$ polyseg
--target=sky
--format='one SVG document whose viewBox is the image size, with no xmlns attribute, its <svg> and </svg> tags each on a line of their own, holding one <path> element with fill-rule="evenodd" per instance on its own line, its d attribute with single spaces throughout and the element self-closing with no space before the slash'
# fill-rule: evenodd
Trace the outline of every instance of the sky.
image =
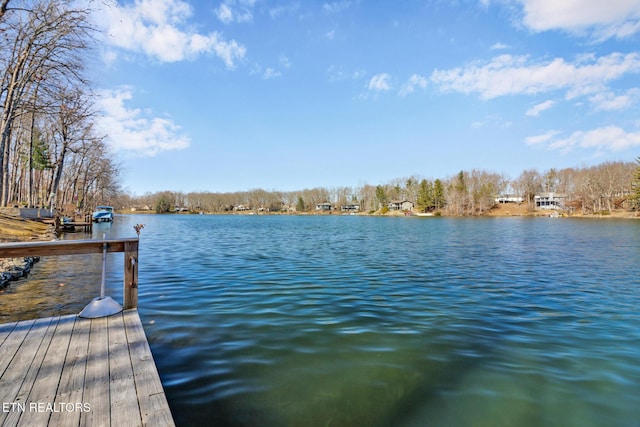
<svg viewBox="0 0 640 427">
<path fill-rule="evenodd" d="M 101 31 L 99 47 L 88 69 L 97 91 L 100 129 L 107 135 L 116 163 L 122 167 L 122 188 L 133 195 L 162 191 L 236 192 L 257 189 L 284 191 L 383 184 L 410 176 L 446 179 L 463 170 L 476 169 L 499 173 L 515 180 L 524 170 L 590 166 L 608 161 L 634 161 L 640 154 L 640 0 L 410 0 L 404 1 L 362 0 L 315 1 L 309 0 L 105 0 L 96 9 L 95 20 Z"/>
</svg>

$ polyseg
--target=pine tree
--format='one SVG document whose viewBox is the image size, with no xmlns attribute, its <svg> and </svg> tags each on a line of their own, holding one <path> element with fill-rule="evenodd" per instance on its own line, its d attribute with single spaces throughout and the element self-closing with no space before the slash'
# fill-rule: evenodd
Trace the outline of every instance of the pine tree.
<svg viewBox="0 0 640 427">
<path fill-rule="evenodd" d="M 439 209 L 445 206 L 445 192 L 443 182 L 439 179 L 434 180 L 433 198 L 434 206 L 437 211 Z"/>
<path fill-rule="evenodd" d="M 379 185 L 377 187 L 376 185 L 376 190 L 375 195 L 376 193 L 376 198 L 378 201 L 382 206 L 386 206 L 388 201 L 387 195 L 384 187 Z"/>
<path fill-rule="evenodd" d="M 37 131 L 34 137 L 33 146 L 33 151 L 32 155 L 33 163 L 33 168 L 36 170 L 41 170 L 50 169 L 53 167 L 50 160 L 50 156 L 48 146 L 46 142 L 41 139 L 41 135 L 39 131 Z"/>
<path fill-rule="evenodd" d="M 171 202 L 169 198 L 166 194 L 161 194 L 157 199 L 156 201 L 155 208 L 156 213 L 168 213 L 170 210 L 171 206 Z"/>
<path fill-rule="evenodd" d="M 420 183 L 418 194 L 417 203 L 419 208 L 424 212 L 425 212 L 431 209 L 435 206 L 434 200 L 434 196 L 433 183 L 424 179 Z"/>
</svg>

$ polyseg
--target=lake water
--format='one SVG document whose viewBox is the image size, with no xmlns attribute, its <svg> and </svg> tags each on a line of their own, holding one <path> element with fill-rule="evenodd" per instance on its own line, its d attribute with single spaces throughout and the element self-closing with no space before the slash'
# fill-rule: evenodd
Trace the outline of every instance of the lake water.
<svg viewBox="0 0 640 427">
<path fill-rule="evenodd" d="M 347 216 L 286 216 L 128 215 L 94 228 L 94 236 L 133 237 L 135 223 L 142 223 L 139 275 L 139 309 L 177 426 L 581 426 L 637 426 L 640 419 L 640 221 L 533 218 L 399 218 Z M 28 281 L 15 282 L 0 297 L 0 311 L 5 318 L 22 316 L 18 306 L 30 316 L 78 312 L 99 291 L 101 258 L 94 255 L 43 260 Z M 121 301 L 122 254 L 109 254 L 108 293 Z"/>
</svg>

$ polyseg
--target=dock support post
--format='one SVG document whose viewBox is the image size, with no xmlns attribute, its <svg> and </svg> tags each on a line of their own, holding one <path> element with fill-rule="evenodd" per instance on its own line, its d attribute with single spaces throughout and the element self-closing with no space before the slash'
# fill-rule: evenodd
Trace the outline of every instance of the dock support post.
<svg viewBox="0 0 640 427">
<path fill-rule="evenodd" d="M 123 308 L 128 309 L 137 308 L 138 304 L 138 240 L 133 241 L 128 241 L 124 243 L 124 280 L 123 299 L 124 301 Z"/>
</svg>

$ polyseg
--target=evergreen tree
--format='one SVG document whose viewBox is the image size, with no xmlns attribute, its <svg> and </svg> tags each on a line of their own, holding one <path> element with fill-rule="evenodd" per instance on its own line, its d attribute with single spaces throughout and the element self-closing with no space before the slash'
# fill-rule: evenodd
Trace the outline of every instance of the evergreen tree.
<svg viewBox="0 0 640 427">
<path fill-rule="evenodd" d="M 445 192 L 443 182 L 439 179 L 434 180 L 433 197 L 433 201 L 435 209 L 437 210 L 445 206 Z"/>
<path fill-rule="evenodd" d="M 420 209 L 425 212 L 431 209 L 435 206 L 434 199 L 434 190 L 433 183 L 424 179 L 420 183 L 418 193 L 417 204 Z"/>
<path fill-rule="evenodd" d="M 41 133 L 38 131 L 36 131 L 33 142 L 33 151 L 32 155 L 33 163 L 33 169 L 43 171 L 41 170 L 50 169 L 53 167 L 51 163 L 50 158 L 48 144 L 41 139 Z"/>
<path fill-rule="evenodd" d="M 155 208 L 156 213 L 167 213 L 170 211 L 171 207 L 171 202 L 168 196 L 164 194 L 161 194 L 157 199 L 156 201 Z"/>
<path fill-rule="evenodd" d="M 377 187 L 376 185 L 376 190 L 375 194 L 378 201 L 383 207 L 387 205 L 388 199 L 385 189 L 383 186 L 378 185 Z"/>
<path fill-rule="evenodd" d="M 299 196 L 297 202 L 296 207 L 296 211 L 301 212 L 305 211 L 305 204 L 303 199 L 302 196 Z"/>
</svg>

